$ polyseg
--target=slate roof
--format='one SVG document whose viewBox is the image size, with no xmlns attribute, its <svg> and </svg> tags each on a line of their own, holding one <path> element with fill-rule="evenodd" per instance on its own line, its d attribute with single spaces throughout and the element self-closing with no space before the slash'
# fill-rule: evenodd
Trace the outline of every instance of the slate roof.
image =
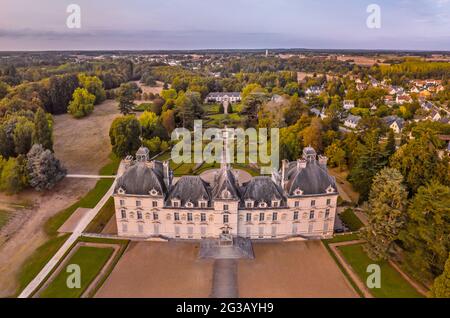
<svg viewBox="0 0 450 318">
<path fill-rule="evenodd" d="M 335 178 L 329 175 L 326 167 L 319 164 L 317 160 L 307 161 L 305 169 L 300 167 L 297 162 L 290 162 L 288 166 L 286 177 L 287 177 L 286 191 L 289 196 L 296 196 L 294 192 L 298 189 L 302 190 L 302 195 L 312 195 L 327 194 L 327 189 L 331 186 L 336 192 L 337 190 Z"/>
<path fill-rule="evenodd" d="M 211 197 L 211 193 L 209 184 L 198 176 L 182 176 L 176 183 L 172 188 L 166 200 L 166 206 L 172 206 L 172 201 L 173 199 L 182 201 L 180 207 L 184 207 L 186 203 L 191 202 L 195 207 L 199 207 L 199 201 L 203 200 L 208 201 L 208 206 L 210 205 Z"/>
<path fill-rule="evenodd" d="M 117 193 L 120 188 L 124 190 L 126 194 L 137 195 L 148 195 L 151 190 L 155 189 L 160 196 L 168 192 L 164 182 L 162 168 L 162 162 L 155 162 L 153 168 L 148 165 L 144 162 L 138 162 L 127 169 L 122 176 L 117 179 L 117 181 L 114 193 Z"/>
<path fill-rule="evenodd" d="M 383 117 L 384 122 L 388 125 L 386 126 L 390 126 L 395 122 L 396 122 L 398 127 L 401 129 L 403 128 L 405 122 L 404 119 L 401 118 L 396 116 L 388 116 L 384 118 Z"/>
<path fill-rule="evenodd" d="M 213 190 L 212 191 L 212 195 L 213 199 L 222 198 L 222 194 L 225 189 L 230 193 L 230 199 L 239 199 L 240 195 L 240 192 L 238 184 L 232 170 L 228 169 L 220 169 L 218 173 Z"/>
<path fill-rule="evenodd" d="M 251 200 L 255 202 L 255 208 L 259 203 L 263 202 L 267 203 L 268 208 L 272 206 L 272 201 L 282 201 L 281 206 L 285 206 L 285 198 L 283 194 L 283 191 L 280 186 L 275 183 L 270 177 L 258 176 L 260 177 L 255 177 L 250 181 L 244 184 L 241 190 L 242 192 L 242 196 L 241 207 L 245 207 L 245 200 Z"/>
<path fill-rule="evenodd" d="M 358 124 L 361 119 L 361 117 L 359 116 L 349 115 L 345 120 L 346 122 L 350 122 L 356 124 Z"/>
</svg>

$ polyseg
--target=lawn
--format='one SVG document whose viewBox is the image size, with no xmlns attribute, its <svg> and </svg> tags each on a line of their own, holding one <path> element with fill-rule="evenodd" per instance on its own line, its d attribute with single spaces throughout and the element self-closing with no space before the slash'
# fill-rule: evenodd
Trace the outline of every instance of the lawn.
<svg viewBox="0 0 450 318">
<path fill-rule="evenodd" d="M 87 234 L 88 233 L 101 233 L 104 228 L 115 212 L 114 204 L 114 200 L 111 196 L 99 212 L 86 229 Z"/>
<path fill-rule="evenodd" d="M 351 231 L 357 231 L 364 226 L 363 222 L 359 219 L 353 211 L 352 209 L 347 209 L 339 215 L 340 218 Z"/>
<path fill-rule="evenodd" d="M 81 288 L 75 288 L 71 289 L 67 287 L 66 281 L 69 274 L 63 269 L 40 295 L 41 298 L 79 298 L 101 270 L 111 256 L 114 250 L 113 248 L 101 248 L 85 246 L 81 246 L 65 264 L 76 264 L 80 266 L 81 272 Z"/>
<path fill-rule="evenodd" d="M 419 298 L 424 297 L 419 293 L 386 261 L 379 262 L 375 262 L 370 259 L 365 252 L 361 244 L 352 245 L 342 246 L 338 248 L 344 257 L 364 283 L 369 275 L 366 271 L 367 267 L 371 264 L 378 264 L 381 269 L 381 289 L 371 289 L 371 293 L 378 298 Z"/>
</svg>

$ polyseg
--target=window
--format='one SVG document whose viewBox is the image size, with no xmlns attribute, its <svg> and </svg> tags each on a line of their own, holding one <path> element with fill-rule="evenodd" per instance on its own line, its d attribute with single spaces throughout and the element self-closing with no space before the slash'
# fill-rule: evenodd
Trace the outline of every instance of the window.
<svg viewBox="0 0 450 318">
<path fill-rule="evenodd" d="M 295 201 L 295 207 L 299 207 L 300 206 L 300 202 L 299 201 Z"/>
<path fill-rule="evenodd" d="M 174 207 L 179 207 L 179 202 L 178 201 L 174 201 L 173 204 Z"/>
<path fill-rule="evenodd" d="M 314 228 L 314 223 L 309 223 L 308 229 L 308 233 L 312 233 Z"/>
<path fill-rule="evenodd" d="M 277 228 L 276 226 L 272 226 L 272 229 L 271 234 L 272 238 L 276 238 L 277 234 Z"/>
<path fill-rule="evenodd" d="M 175 236 L 176 238 L 180 238 L 180 228 L 177 226 L 175 226 Z"/>
<path fill-rule="evenodd" d="M 158 220 L 159 218 L 158 213 L 154 212 L 153 214 L 153 218 L 154 220 Z"/>
<path fill-rule="evenodd" d="M 224 205 L 223 208 L 224 211 L 228 211 L 229 209 L 229 205 Z"/>
<path fill-rule="evenodd" d="M 202 208 L 206 208 L 206 202 L 201 202 L 200 207 Z"/>
<path fill-rule="evenodd" d="M 192 228 L 191 226 L 187 228 L 188 232 L 188 238 L 191 239 L 193 238 L 193 226 Z"/>
<path fill-rule="evenodd" d="M 143 224 L 139 223 L 141 224 L 138 224 L 138 231 L 139 233 L 143 233 Z"/>
<path fill-rule="evenodd" d="M 247 208 L 252 208 L 253 206 L 252 202 L 247 202 L 246 205 Z"/>
<path fill-rule="evenodd" d="M 259 217 L 259 221 L 261 222 L 264 221 L 265 218 L 264 213 L 260 213 Z"/>
<path fill-rule="evenodd" d="M 315 215 L 315 212 L 314 211 L 310 211 L 309 219 L 314 219 Z"/>
<path fill-rule="evenodd" d="M 299 218 L 299 212 L 297 211 L 295 211 L 293 217 L 294 220 L 298 220 Z"/>
<path fill-rule="evenodd" d="M 174 213 L 174 220 L 176 221 L 180 221 L 180 217 L 179 213 L 175 212 L 177 213 Z"/>
<path fill-rule="evenodd" d="M 252 214 L 251 213 L 247 213 L 246 216 L 246 222 L 251 222 L 251 221 Z"/>
<path fill-rule="evenodd" d="M 201 222 L 206 222 L 206 213 L 201 213 Z"/>
<path fill-rule="evenodd" d="M 141 211 L 137 211 L 137 219 L 141 220 L 142 218 L 142 212 Z"/>
<path fill-rule="evenodd" d="M 316 201 L 314 200 L 312 200 L 311 203 L 311 207 L 314 207 L 316 205 Z"/>
<path fill-rule="evenodd" d="M 158 207 L 158 202 L 156 201 L 152 201 L 152 207 Z"/>
<path fill-rule="evenodd" d="M 251 227 L 247 226 L 249 227 L 246 227 L 246 236 L 247 238 L 251 238 Z"/>
<path fill-rule="evenodd" d="M 155 224 L 153 225 L 154 231 L 154 235 L 159 235 L 159 224 Z"/>
<path fill-rule="evenodd" d="M 203 226 L 201 228 L 201 238 L 206 238 L 206 228 L 207 227 Z"/>
<path fill-rule="evenodd" d="M 325 218 L 329 218 L 330 213 L 330 209 L 326 209 L 325 214 Z"/>
<path fill-rule="evenodd" d="M 296 235 L 298 231 L 298 229 L 297 224 L 293 224 L 292 233 L 294 235 Z"/>
<path fill-rule="evenodd" d="M 278 213 L 276 212 L 274 212 L 272 216 L 272 220 L 275 221 L 277 221 L 278 217 Z"/>
<path fill-rule="evenodd" d="M 122 232 L 127 232 L 128 231 L 128 227 L 127 223 L 122 223 Z"/>
<path fill-rule="evenodd" d="M 262 239 L 263 237 L 264 239 L 264 227 L 259 227 L 259 236 L 258 237 Z"/>
<path fill-rule="evenodd" d="M 141 201 L 137 200 L 136 203 L 136 207 L 141 207 Z"/>
<path fill-rule="evenodd" d="M 273 207 L 278 207 L 279 206 L 279 202 L 275 201 L 273 203 Z"/>
<path fill-rule="evenodd" d="M 192 222 L 193 218 L 192 213 L 188 213 L 187 216 L 187 220 L 190 222 Z"/>
<path fill-rule="evenodd" d="M 225 224 L 229 222 L 229 215 L 223 215 L 223 223 Z"/>
<path fill-rule="evenodd" d="M 329 222 L 324 222 L 323 232 L 326 233 L 329 231 Z"/>
<path fill-rule="evenodd" d="M 121 218 L 124 219 L 126 218 L 126 211 L 122 209 L 121 212 Z"/>
<path fill-rule="evenodd" d="M 331 199 L 327 199 L 327 203 L 326 203 L 328 206 L 331 205 Z"/>
<path fill-rule="evenodd" d="M 125 204 L 125 200 L 120 200 L 120 206 L 124 206 Z"/>
</svg>

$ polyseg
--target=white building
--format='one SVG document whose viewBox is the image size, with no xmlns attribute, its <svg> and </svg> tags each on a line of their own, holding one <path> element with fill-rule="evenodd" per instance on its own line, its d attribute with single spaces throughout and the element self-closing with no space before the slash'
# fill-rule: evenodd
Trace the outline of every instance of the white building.
<svg viewBox="0 0 450 318">
<path fill-rule="evenodd" d="M 338 194 L 335 179 L 327 173 L 327 158 L 317 155 L 313 148 L 304 148 L 302 159 L 294 162 L 283 161 L 282 169 L 271 176 L 255 177 L 245 184 L 239 184 L 234 172 L 228 164 L 222 164 L 216 175 L 213 183 L 208 183 L 199 176 L 184 176 L 174 183 L 168 162 L 148 161 L 148 152 L 143 147 L 136 154 L 137 161 L 129 162 L 124 174 L 117 180 L 114 196 L 118 234 L 125 237 L 161 237 L 179 239 L 217 238 L 224 234 L 254 239 L 275 239 L 291 237 L 314 238 L 330 237 L 333 233 Z"/>
<path fill-rule="evenodd" d="M 344 100 L 343 105 L 343 107 L 345 110 L 349 110 L 355 107 L 355 103 L 354 100 Z"/>
<path fill-rule="evenodd" d="M 345 119 L 344 126 L 345 126 L 349 128 L 355 129 L 358 125 L 360 121 L 362 118 L 359 116 L 350 115 Z"/>
<path fill-rule="evenodd" d="M 205 100 L 206 103 L 221 103 L 226 102 L 233 103 L 237 103 L 241 101 L 241 94 L 238 92 L 214 92 L 208 94 Z"/>
<path fill-rule="evenodd" d="M 401 118 L 397 116 L 388 116 L 382 119 L 384 120 L 384 121 L 388 127 L 398 134 L 401 133 L 404 127 L 405 123 L 404 119 Z"/>
</svg>

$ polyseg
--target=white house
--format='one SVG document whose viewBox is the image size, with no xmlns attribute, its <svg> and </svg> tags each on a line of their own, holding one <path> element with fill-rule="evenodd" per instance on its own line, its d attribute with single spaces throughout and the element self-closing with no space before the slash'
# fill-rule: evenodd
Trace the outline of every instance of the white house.
<svg viewBox="0 0 450 318">
<path fill-rule="evenodd" d="M 397 116 L 388 116 L 384 118 L 383 119 L 383 120 L 389 128 L 393 130 L 394 132 L 398 134 L 401 133 L 405 124 L 405 120 Z"/>
<path fill-rule="evenodd" d="M 205 103 L 221 103 L 226 102 L 233 103 L 237 103 L 241 101 L 241 94 L 238 92 L 214 92 L 208 94 L 205 100 Z"/>
<path fill-rule="evenodd" d="M 343 105 L 343 107 L 345 110 L 349 110 L 355 107 L 355 103 L 354 100 L 344 100 Z"/>
<path fill-rule="evenodd" d="M 345 126 L 349 128 L 355 129 L 359 123 L 362 118 L 359 116 L 350 115 L 345 119 L 344 126 Z"/>
</svg>

